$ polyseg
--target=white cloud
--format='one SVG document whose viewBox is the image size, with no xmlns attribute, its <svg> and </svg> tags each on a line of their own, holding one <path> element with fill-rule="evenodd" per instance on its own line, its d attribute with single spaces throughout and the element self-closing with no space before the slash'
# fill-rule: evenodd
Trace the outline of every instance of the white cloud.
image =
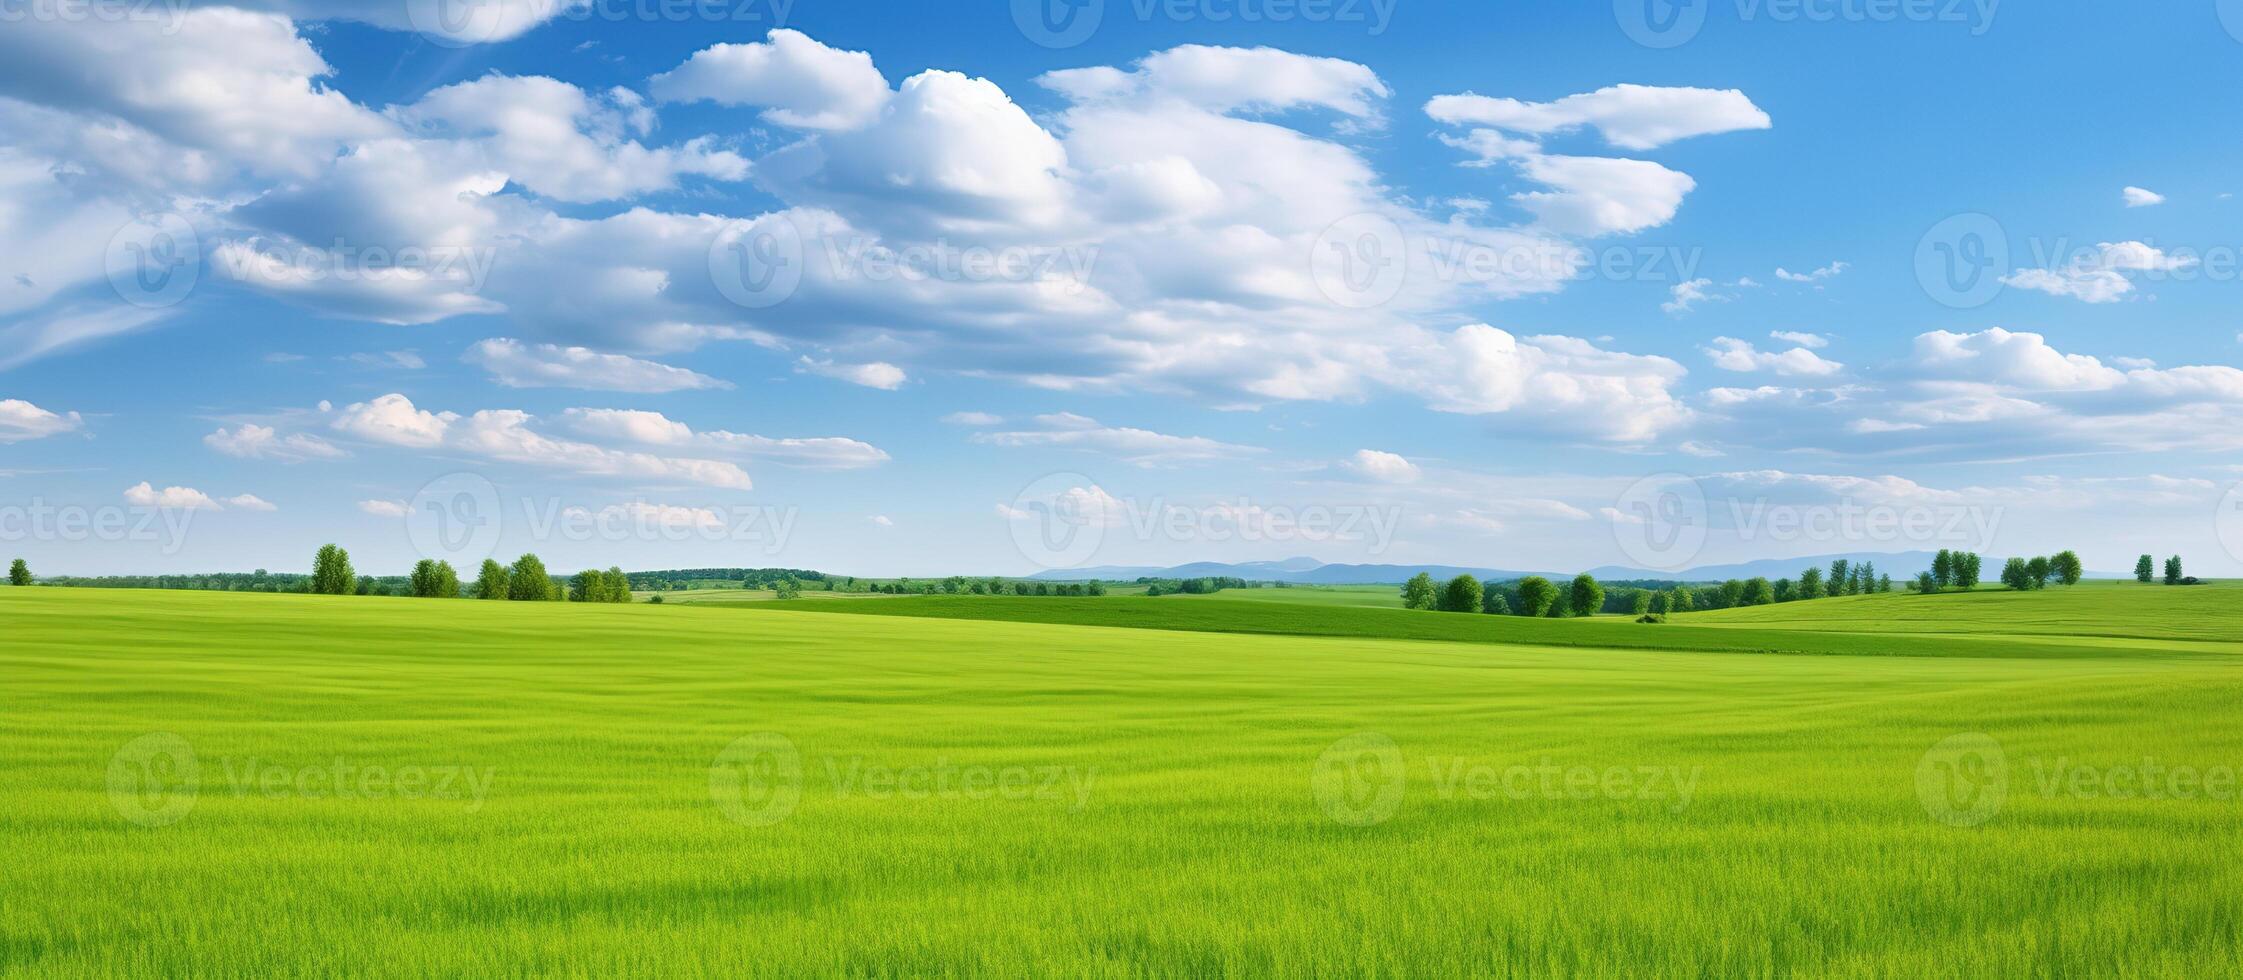
<svg viewBox="0 0 2243 980">
<path fill-rule="evenodd" d="M 1837 276 L 1850 267 L 1847 262 L 1835 261 L 1827 265 L 1802 273 L 1795 273 L 1779 266 L 1775 271 L 1775 276 L 1780 280 L 1799 283 L 1814 283 Z"/>
<path fill-rule="evenodd" d="M 2192 268 L 2199 263 L 2194 256 L 2175 256 L 2138 241 L 2104 242 L 2077 256 L 2067 265 L 2050 269 L 2021 268 L 2000 280 L 2003 284 L 2093 303 L 2116 302 L 2134 289 L 2134 282 L 2124 273 L 2166 273 Z"/>
<path fill-rule="evenodd" d="M 426 362 L 417 352 L 409 350 L 377 352 L 361 352 L 348 355 L 343 359 L 362 367 L 384 369 L 419 370 L 426 368 Z"/>
<path fill-rule="evenodd" d="M 202 438 L 205 445 L 221 454 L 249 459 L 274 459 L 286 462 L 345 457 L 347 453 L 315 435 L 296 433 L 281 437 L 274 428 L 250 423 L 245 423 L 232 430 L 222 427 Z"/>
<path fill-rule="evenodd" d="M 646 147 L 628 137 L 652 130 L 653 117 L 633 91 L 618 88 L 596 97 L 573 85 L 546 77 L 516 77 L 495 74 L 433 90 L 411 105 L 391 108 L 388 114 L 416 137 L 446 141 L 442 151 L 460 169 L 498 172 L 535 193 L 563 201 L 582 203 L 617 199 L 674 188 L 681 176 L 696 175 L 735 181 L 747 175 L 748 161 L 701 138 L 676 147 Z"/>
<path fill-rule="evenodd" d="M 144 481 L 124 491 L 124 499 L 133 506 L 158 508 L 169 510 L 214 510 L 221 509 L 219 504 L 200 490 L 178 486 L 167 487 L 159 491 L 153 488 L 150 482 Z"/>
<path fill-rule="evenodd" d="M 908 380 L 904 371 L 892 364 L 881 362 L 853 364 L 816 359 L 805 356 L 797 361 L 798 370 L 817 375 L 846 381 L 853 384 L 884 390 L 897 390 Z"/>
<path fill-rule="evenodd" d="M 485 459 L 560 470 L 585 475 L 664 480 L 741 490 L 752 489 L 752 480 L 735 462 L 707 458 L 663 456 L 550 437 L 535 430 L 536 419 L 527 412 L 508 409 L 483 410 L 464 417 L 452 412 L 433 413 L 419 409 L 402 394 L 391 394 L 342 408 L 333 424 L 337 429 L 375 442 L 415 449 L 441 449 Z M 571 423 L 618 437 L 635 430 L 663 434 L 675 431 L 656 413 L 582 412 L 567 416 Z"/>
<path fill-rule="evenodd" d="M 1109 455 L 1135 465 L 1149 467 L 1228 460 L 1263 452 L 1261 448 L 1227 443 L 1203 437 L 1170 435 L 1143 429 L 1105 426 L 1093 419 L 1070 413 L 1039 415 L 1035 421 L 1044 426 L 1042 430 L 978 433 L 971 438 L 977 442 L 1006 447 L 1054 447 Z"/>
<path fill-rule="evenodd" d="M 471 346 L 462 359 L 485 369 L 499 385 L 516 388 L 551 387 L 639 393 L 664 393 L 686 390 L 733 388 L 731 383 L 682 368 L 618 354 L 600 353 L 584 347 L 567 347 L 551 344 L 528 344 L 509 338 L 491 338 Z"/>
<path fill-rule="evenodd" d="M 686 447 L 720 457 L 764 459 L 782 465 L 818 469 L 853 469 L 869 467 L 890 460 L 889 455 L 875 446 L 853 439 L 839 437 L 777 438 L 718 430 L 696 432 L 689 426 L 652 411 L 574 408 L 563 413 L 564 421 L 575 431 L 589 438 L 657 446 Z"/>
<path fill-rule="evenodd" d="M 1843 364 L 1825 359 L 1803 346 L 1780 352 L 1760 352 L 1750 342 L 1728 337 L 1717 337 L 1704 350 L 1715 365 L 1726 370 L 1741 372 L 1765 371 L 1782 376 L 1827 376 L 1843 370 Z"/>
<path fill-rule="evenodd" d="M 1675 315 L 1689 312 L 1696 303 L 1708 301 L 1726 301 L 1727 297 L 1711 293 L 1712 279 L 1698 278 L 1679 282 L 1670 288 L 1670 299 L 1661 305 L 1662 311 Z"/>
<path fill-rule="evenodd" d="M 1095 526 L 1112 527 L 1120 526 L 1128 515 L 1129 505 L 1095 484 L 1088 487 L 1072 487 L 1040 499 L 1020 501 L 1031 505 L 1024 508 L 1002 503 L 996 505 L 996 513 L 1004 519 L 1017 521 L 1041 521 L 1051 514 L 1064 515 L 1071 522 Z"/>
<path fill-rule="evenodd" d="M 272 512 L 278 509 L 275 505 L 255 495 L 247 493 L 225 498 L 223 502 L 226 506 L 242 510 L 262 512 Z"/>
<path fill-rule="evenodd" d="M 1506 98 L 1493 98 L 1470 93 L 1434 96 L 1425 107 L 1427 114 L 1438 121 L 1453 124 L 1479 124 L 1539 137 L 1586 126 L 1598 129 L 1612 146 L 1628 150 L 1651 150 L 1674 141 L 1695 136 L 1771 128 L 1771 118 L 1740 91 L 1620 84 L 1546 103 L 1532 103 Z"/>
<path fill-rule="evenodd" d="M 950 424 L 980 427 L 999 425 L 1005 420 L 1000 416 L 986 412 L 970 411 L 951 412 L 941 420 Z"/>
<path fill-rule="evenodd" d="M 885 528 L 894 526 L 894 522 L 888 516 L 878 514 L 870 516 L 869 521 L 874 525 Z"/>
<path fill-rule="evenodd" d="M 1640 443 L 1687 421 L 1691 412 L 1675 398 L 1672 388 L 1687 372 L 1668 358 L 1607 351 L 1579 338 L 1546 335 L 1520 338 L 1484 323 L 1462 326 L 1434 345 L 1412 352 L 1408 384 L 1420 392 L 1434 410 L 1470 414 L 1511 413 L 1535 420 L 1538 429 L 1620 443 Z"/>
<path fill-rule="evenodd" d="M 1358 118 L 1376 115 L 1376 103 L 1390 94 L 1387 87 L 1368 66 L 1333 58 L 1308 56 L 1266 47 L 1248 49 L 1189 44 L 1148 55 L 1127 72 L 1107 67 L 1053 71 L 1036 81 L 1081 103 L 1133 100 L 1177 99 L 1216 113 L 1278 111 L 1306 106 L 1325 108 Z"/>
<path fill-rule="evenodd" d="M 409 507 L 404 501 L 372 499 L 358 501 L 357 506 L 362 512 L 371 516 L 389 518 L 402 518 L 408 515 Z"/>
<path fill-rule="evenodd" d="M 450 412 L 434 413 L 417 409 L 406 395 L 391 393 L 365 403 L 355 403 L 344 408 L 332 424 L 335 429 L 377 443 L 414 448 L 430 448 L 443 444 L 451 425 L 460 416 Z"/>
<path fill-rule="evenodd" d="M 2122 189 L 2122 197 L 2126 206 L 2130 208 L 2152 206 L 2164 203 L 2166 198 L 2162 195 L 2140 187 L 2130 185 Z"/>
<path fill-rule="evenodd" d="M 2003 385 L 2029 391 L 2072 391 L 2109 389 L 2125 383 L 2126 375 L 2090 356 L 2063 353 L 2050 346 L 2042 334 L 1994 329 L 1964 335 L 1938 329 L 1917 336 L 1914 347 L 1914 365 L 1927 375 Z"/>
<path fill-rule="evenodd" d="M 763 107 L 762 118 L 781 126 L 806 130 L 839 130 L 863 127 L 876 117 L 892 93 L 868 54 L 830 48 L 792 29 L 771 30 L 765 43 L 720 44 L 701 50 L 673 70 L 653 77 L 649 86 L 656 99 L 667 102 L 711 101 L 721 105 Z"/>
<path fill-rule="evenodd" d="M 83 421 L 78 413 L 57 414 L 20 399 L 0 399 L 0 445 L 43 438 L 74 431 L 82 427 Z"/>
<path fill-rule="evenodd" d="M 1371 480 L 1387 483 L 1408 483 L 1416 481 L 1421 475 L 1421 468 L 1404 457 L 1393 453 L 1367 449 L 1361 449 L 1342 464 L 1349 469 Z"/>
<path fill-rule="evenodd" d="M 1829 345 L 1829 338 L 1823 335 L 1805 332 L 1776 330 L 1770 332 L 1769 338 L 1787 342 L 1799 347 L 1811 349 L 1821 349 Z"/>
</svg>

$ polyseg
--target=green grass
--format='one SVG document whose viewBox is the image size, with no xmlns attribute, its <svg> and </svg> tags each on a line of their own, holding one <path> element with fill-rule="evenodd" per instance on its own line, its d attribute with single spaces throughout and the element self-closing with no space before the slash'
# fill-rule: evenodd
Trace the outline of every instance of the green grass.
<svg viewBox="0 0 2243 980">
<path fill-rule="evenodd" d="M 1398 585 L 1363 585 L 1359 586 L 1302 586 L 1231 589 L 1197 595 L 1174 595 L 1179 600 L 1202 600 L 1215 599 L 1313 605 L 1328 605 L 1374 607 L 1400 609 L 1402 604 Z"/>
<path fill-rule="evenodd" d="M 0 841 L 0 973 L 95 975 L 632 973 L 1209 975 L 2224 975 L 2243 953 L 2243 803 L 2039 793 L 2036 765 L 2243 765 L 2243 659 L 2125 644 L 2094 655 L 1978 657 L 1787 656 L 1128 629 L 821 612 L 899 608 L 922 601 L 596 606 L 173 592 L 0 589 Z M 835 788 L 848 766 L 1054 767 L 1090 778 L 1087 795 L 903 798 Z M 2007 803 L 1975 827 L 1934 820 L 1915 784 L 1927 747 L 1963 731 L 1998 738 L 2011 770 Z M 328 767 L 338 758 L 355 767 L 461 767 L 490 774 L 485 800 L 231 787 L 229 769 Z M 126 820 L 106 782 L 118 749 L 153 731 L 190 743 L 203 776 L 191 812 L 166 827 Z M 800 802 L 784 819 L 754 827 L 728 819 L 710 767 L 735 738 L 781 732 L 800 752 Z M 1312 772 L 1335 739 L 1364 731 L 1391 738 L 1407 767 L 1388 819 L 1352 827 L 1312 792 Z M 1691 774 L 1691 793 L 1481 794 L 1440 774 L 1545 764 L 1594 775 L 1647 768 Z M 1381 612 L 1160 599 L 1164 611 Z M 1636 627 L 1614 629 L 1731 637 L 1753 649 L 1752 627 Z M 1597 631 L 1602 621 L 1534 625 Z"/>
</svg>

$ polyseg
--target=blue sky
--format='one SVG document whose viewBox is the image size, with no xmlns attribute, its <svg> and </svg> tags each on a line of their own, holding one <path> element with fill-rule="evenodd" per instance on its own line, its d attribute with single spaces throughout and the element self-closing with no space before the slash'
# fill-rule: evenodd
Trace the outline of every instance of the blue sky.
<svg viewBox="0 0 2243 980">
<path fill-rule="evenodd" d="M 2243 82 L 2243 12 L 2198 2 L 2112 12 L 2067 4 L 1717 2 L 1678 6 L 1679 31 L 1645 36 L 1630 5 L 1090 1 L 1081 39 L 1041 34 L 1033 5 L 547 5 L 540 0 L 364 4 L 263 0 L 246 9 L 196 3 L 58 16 L 56 6 L 13 6 L 0 53 L 0 541 L 48 574 L 302 567 L 320 542 L 343 542 L 370 572 L 535 549 L 557 568 L 783 564 L 865 574 L 1020 573 L 1054 565 L 1288 558 L 1567 569 L 1612 563 L 1659 567 L 1797 554 L 1969 547 L 2000 556 L 2079 548 L 2091 568 L 2124 570 L 2141 551 L 2183 552 L 2194 571 L 2238 571 L 2243 519 L 2231 496 L 2243 409 L 2235 112 L 2221 93 Z"/>
</svg>

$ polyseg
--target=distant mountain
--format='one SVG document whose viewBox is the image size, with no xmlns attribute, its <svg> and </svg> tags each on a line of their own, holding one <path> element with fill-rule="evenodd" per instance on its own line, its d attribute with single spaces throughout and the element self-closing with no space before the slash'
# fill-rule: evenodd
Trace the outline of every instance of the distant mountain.
<svg viewBox="0 0 2243 980">
<path fill-rule="evenodd" d="M 1301 557 L 1272 562 L 1199 562 L 1170 567 L 1138 566 L 1107 566 L 1042 572 L 1030 577 L 1045 580 L 1131 580 L 1144 577 L 1181 578 L 1230 576 L 1256 581 L 1281 581 L 1299 584 L 1343 585 L 1400 583 L 1423 571 L 1439 580 L 1467 573 L 1484 580 L 1507 581 L 1531 575 L 1570 578 L 1573 572 L 1532 571 L 1439 565 L 1373 564 L 1325 564 L 1311 558 Z M 1642 580 L 1704 582 L 1765 577 L 1772 579 L 1794 578 L 1807 566 L 1826 568 L 1836 559 L 1873 563 L 1881 574 L 1891 575 L 1897 584 L 1931 567 L 1933 552 L 1910 551 L 1894 553 L 1841 553 L 1693 567 L 1678 571 L 1662 571 L 1622 566 L 1605 566 L 1588 570 L 1599 580 Z M 1992 579 L 1998 571 L 1998 564 L 1982 570 L 1982 578 Z M 2122 576 L 2088 573 L 2095 578 Z"/>
</svg>

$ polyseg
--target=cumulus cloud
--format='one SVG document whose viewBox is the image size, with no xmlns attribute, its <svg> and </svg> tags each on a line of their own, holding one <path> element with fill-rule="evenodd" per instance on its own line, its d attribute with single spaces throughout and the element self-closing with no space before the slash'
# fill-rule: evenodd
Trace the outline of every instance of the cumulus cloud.
<svg viewBox="0 0 2243 980">
<path fill-rule="evenodd" d="M 710 101 L 721 105 L 764 108 L 763 118 L 778 125 L 805 130 L 843 130 L 865 126 L 878 114 L 892 92 L 868 53 L 830 48 L 795 30 L 773 30 L 764 43 L 720 44 L 698 51 L 675 69 L 652 77 L 649 87 L 657 99 L 666 102 Z"/>
<path fill-rule="evenodd" d="M 960 411 L 951 413 L 943 417 L 942 421 L 950 424 L 980 427 L 992 426 L 1002 424 L 1004 420 L 1001 416 L 985 412 L 971 411 Z"/>
<path fill-rule="evenodd" d="M 742 490 L 753 489 L 749 475 L 734 462 L 689 456 L 668 456 L 553 437 L 538 431 L 537 419 L 526 412 L 509 409 L 481 410 L 469 416 L 418 409 L 405 395 L 395 393 L 340 409 L 333 423 L 336 429 L 373 442 L 413 449 L 440 449 L 479 458 L 589 475 L 679 482 Z M 609 426 L 612 433 L 622 433 L 629 423 L 609 420 L 582 424 Z"/>
<path fill-rule="evenodd" d="M 1583 127 L 1596 128 L 1613 147 L 1629 150 L 1650 150 L 1687 137 L 1771 128 L 1771 118 L 1740 91 L 1620 84 L 1542 104 L 1470 93 L 1434 96 L 1426 105 L 1427 114 L 1438 121 L 1454 124 L 1477 124 L 1541 137 Z"/>
<path fill-rule="evenodd" d="M 1243 110 L 1265 112 L 1318 106 L 1357 118 L 1376 115 L 1378 103 L 1390 94 L 1387 87 L 1368 66 L 1335 58 L 1307 56 L 1267 47 L 1248 49 L 1202 45 L 1185 45 L 1148 55 L 1128 71 L 1107 67 L 1054 71 L 1039 77 L 1038 82 L 1081 103 L 1173 98 L 1219 114 Z"/>
<path fill-rule="evenodd" d="M 2126 207 L 2130 208 L 2152 206 L 2164 203 L 2166 199 L 2163 195 L 2140 187 L 2128 185 L 2122 189 L 2122 197 Z"/>
<path fill-rule="evenodd" d="M 1342 465 L 1364 477 L 1375 481 L 1389 483 L 1408 483 L 1416 481 L 1421 475 L 1421 468 L 1404 457 L 1393 453 L 1367 449 L 1358 451 Z"/>
<path fill-rule="evenodd" d="M 1845 365 L 1823 358 L 1805 347 L 1796 347 L 1782 352 L 1760 351 L 1748 341 L 1726 337 L 1717 337 L 1704 350 L 1715 365 L 1726 370 L 1741 372 L 1763 371 L 1783 376 L 1827 376 L 1841 371 Z"/>
<path fill-rule="evenodd" d="M 1547 335 L 1522 338 L 1483 323 L 1462 326 L 1436 343 L 1412 353 L 1409 380 L 1435 410 L 1468 414 L 1512 413 L 1530 417 L 1552 432 L 1624 443 L 1642 442 L 1688 421 L 1690 412 L 1671 391 L 1686 371 L 1669 358 L 1608 351 L 1580 338 Z"/>
<path fill-rule="evenodd" d="M 1849 266 L 1847 262 L 1836 261 L 1801 274 L 1793 272 L 1779 266 L 1774 273 L 1779 280 L 1798 283 L 1816 283 L 1836 276 L 1844 272 Z"/>
<path fill-rule="evenodd" d="M 1790 343 L 1796 346 L 1811 349 L 1821 349 L 1829 345 L 1829 338 L 1823 335 L 1806 332 L 1775 330 L 1770 332 L 1769 338 Z"/>
<path fill-rule="evenodd" d="M 320 437 L 306 433 L 279 434 L 274 428 L 250 423 L 245 423 L 231 430 L 222 427 L 202 438 L 205 445 L 221 454 L 248 459 L 273 459 L 285 462 L 341 458 L 349 454 Z"/>
<path fill-rule="evenodd" d="M 224 498 L 223 503 L 228 507 L 241 510 L 264 512 L 272 512 L 278 509 L 275 505 L 253 494 L 243 494 Z"/>
<path fill-rule="evenodd" d="M 883 362 L 854 364 L 804 357 L 797 361 L 797 369 L 815 375 L 832 378 L 863 386 L 884 390 L 897 390 L 908 380 L 906 373 L 895 365 Z"/>
<path fill-rule="evenodd" d="M 2116 302 L 2135 289 L 2127 273 L 2163 274 L 2194 268 L 2199 262 L 2194 256 L 2173 255 L 2138 241 L 2114 243 L 2101 243 L 2077 256 L 2068 264 L 2050 269 L 2021 268 L 2000 280 L 2003 284 L 2093 303 Z"/>
<path fill-rule="evenodd" d="M 147 480 L 125 490 L 123 496 L 128 503 L 140 507 L 149 507 L 170 510 L 217 510 L 222 508 L 218 503 L 202 491 L 182 486 L 170 486 L 157 491 Z"/>
<path fill-rule="evenodd" d="M 1228 460 L 1261 453 L 1262 449 L 1196 436 L 1176 436 L 1138 428 L 1107 426 L 1085 416 L 1068 413 L 1055 413 L 1035 417 L 1042 429 L 974 434 L 973 441 L 1000 446 L 1021 448 L 1044 447 L 1060 448 L 1108 455 L 1134 465 L 1150 467 Z"/>
<path fill-rule="evenodd" d="M 1697 303 L 1708 301 L 1725 301 L 1727 297 L 1712 293 L 1713 281 L 1707 277 L 1681 281 L 1670 288 L 1670 299 L 1660 305 L 1663 312 L 1675 315 L 1689 312 Z"/>
<path fill-rule="evenodd" d="M 372 442 L 411 448 L 430 448 L 444 444 L 452 423 L 460 418 L 455 412 L 436 413 L 420 410 L 403 394 L 391 393 L 363 403 L 354 403 L 343 409 L 331 425 L 337 430 Z"/>
<path fill-rule="evenodd" d="M 819 469 L 853 469 L 869 467 L 890 460 L 889 454 L 865 442 L 843 437 L 777 438 L 719 430 L 697 431 L 656 411 L 574 408 L 563 413 L 564 424 L 588 438 L 653 446 L 686 447 L 718 457 L 759 459 L 790 466 Z"/>
<path fill-rule="evenodd" d="M 362 512 L 371 516 L 389 518 L 402 518 L 408 515 L 409 507 L 405 502 L 395 500 L 372 499 L 358 501 L 357 506 Z"/>
<path fill-rule="evenodd" d="M 617 354 L 605 354 L 583 347 L 567 347 L 551 344 L 526 344 L 508 337 L 483 340 L 469 348 L 462 361 L 484 368 L 498 384 L 515 388 L 550 387 L 640 393 L 665 393 L 684 390 L 731 389 L 733 384 L 683 368 Z"/>
<path fill-rule="evenodd" d="M 0 444 L 7 444 L 43 438 L 74 431 L 82 427 L 83 421 L 78 413 L 57 414 L 21 399 L 0 399 Z"/>
</svg>

